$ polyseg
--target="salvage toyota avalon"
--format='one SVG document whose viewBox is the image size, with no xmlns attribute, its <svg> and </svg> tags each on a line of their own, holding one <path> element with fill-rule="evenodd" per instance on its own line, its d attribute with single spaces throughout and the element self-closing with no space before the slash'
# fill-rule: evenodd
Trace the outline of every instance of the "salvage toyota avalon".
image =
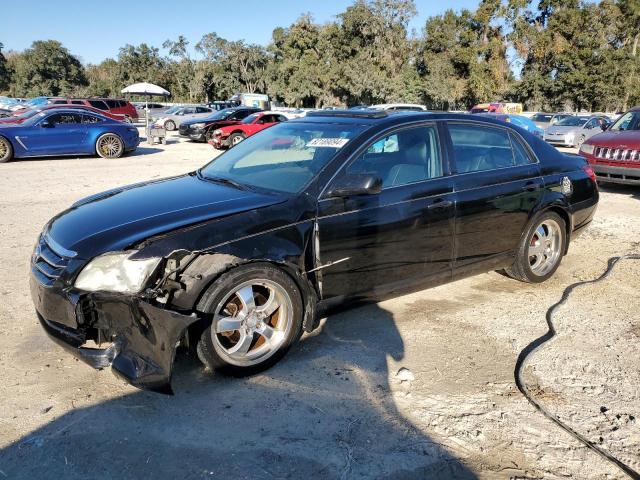
<svg viewBox="0 0 640 480">
<path fill-rule="evenodd" d="M 240 377 L 260 371 L 276 363 L 302 335 L 316 328 L 324 311 L 339 305 L 374 301 L 498 269 L 523 282 L 542 282 L 554 274 L 574 237 L 591 222 L 599 197 L 593 172 L 581 157 L 564 155 L 519 127 L 490 119 L 442 113 L 355 111 L 325 111 L 273 126 L 245 140 L 196 172 L 116 189 L 82 199 L 46 223 L 32 256 L 31 291 L 39 320 L 52 339 L 95 368 L 108 367 L 135 386 L 168 393 L 176 348 L 187 347 L 209 368 Z"/>
</svg>

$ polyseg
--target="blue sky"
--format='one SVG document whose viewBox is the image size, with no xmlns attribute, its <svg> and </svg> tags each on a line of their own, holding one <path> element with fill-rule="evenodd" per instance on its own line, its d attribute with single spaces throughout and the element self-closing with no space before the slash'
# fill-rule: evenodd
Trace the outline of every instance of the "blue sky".
<svg viewBox="0 0 640 480">
<path fill-rule="evenodd" d="M 24 50 L 35 40 L 57 39 L 73 53 L 87 63 L 98 63 L 108 57 L 116 57 L 119 48 L 127 43 L 136 45 L 144 42 L 159 47 L 167 39 L 175 39 L 181 34 L 185 35 L 193 46 L 205 33 L 214 32 L 223 37 L 232 40 L 244 39 L 252 43 L 267 44 L 275 27 L 289 25 L 304 13 L 311 13 L 317 22 L 329 21 L 351 4 L 353 0 L 323 0 L 319 1 L 301 0 L 244 0 L 240 2 L 228 1 L 182 0 L 139 0 L 135 2 L 128 0 L 67 0 L 45 1 L 23 0 L 3 2 L 1 15 L 0 40 L 6 50 Z M 409 26 L 420 31 L 428 17 L 441 13 L 448 8 L 458 9 L 476 7 L 479 0 L 453 0 L 442 3 L 431 0 L 415 0 L 419 14 Z"/>
</svg>

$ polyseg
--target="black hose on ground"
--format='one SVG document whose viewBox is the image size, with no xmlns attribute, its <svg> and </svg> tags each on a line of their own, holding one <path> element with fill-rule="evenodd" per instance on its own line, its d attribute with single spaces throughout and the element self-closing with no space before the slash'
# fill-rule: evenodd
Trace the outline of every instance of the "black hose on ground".
<svg viewBox="0 0 640 480">
<path fill-rule="evenodd" d="M 619 257 L 613 257 L 608 260 L 608 266 L 604 273 L 595 279 L 574 283 L 565 289 L 560 300 L 548 309 L 546 315 L 546 321 L 548 325 L 548 331 L 540 337 L 534 340 L 521 351 L 516 362 L 514 373 L 516 384 L 519 390 L 532 405 L 546 417 L 594 452 L 613 464 L 634 480 L 640 480 L 640 473 L 636 471 L 570 427 L 544 408 L 540 403 L 535 400 L 527 388 L 521 376 L 524 364 L 528 356 L 557 334 L 553 322 L 553 316 L 560 307 L 566 303 L 572 291 L 582 285 L 597 283 L 607 278 L 611 273 L 618 262 L 627 259 L 640 260 L 640 254 L 630 254 Z"/>
</svg>

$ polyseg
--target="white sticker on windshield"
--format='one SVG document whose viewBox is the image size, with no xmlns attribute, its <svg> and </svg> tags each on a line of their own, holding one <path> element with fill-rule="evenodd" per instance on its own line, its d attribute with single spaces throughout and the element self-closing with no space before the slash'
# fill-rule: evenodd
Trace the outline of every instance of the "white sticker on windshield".
<svg viewBox="0 0 640 480">
<path fill-rule="evenodd" d="M 346 138 L 314 138 L 306 144 L 306 147 L 324 147 L 337 148 L 341 148 L 350 140 Z"/>
</svg>

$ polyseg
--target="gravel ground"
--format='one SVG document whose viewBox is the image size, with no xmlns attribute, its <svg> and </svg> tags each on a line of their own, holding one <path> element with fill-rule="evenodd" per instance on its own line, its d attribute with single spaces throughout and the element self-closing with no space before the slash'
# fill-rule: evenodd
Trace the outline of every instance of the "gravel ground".
<svg viewBox="0 0 640 480">
<path fill-rule="evenodd" d="M 526 285 L 492 273 L 324 318 L 320 330 L 304 337 L 283 362 L 263 374 L 240 380 L 205 373 L 196 360 L 180 356 L 174 376 L 175 397 L 139 391 L 116 379 L 109 370 L 97 372 L 74 359 L 47 339 L 37 323 L 28 292 L 28 261 L 37 234 L 50 217 L 83 196 L 119 185 L 187 172 L 214 156 L 209 146 L 173 140 L 166 146 L 142 147 L 135 154 L 115 161 L 90 158 L 14 162 L 0 167 L 0 376 L 0 477 L 14 478 L 296 478 L 596 478 L 624 478 L 621 473 L 538 413 L 516 389 L 512 373 L 518 353 L 531 341 L 546 332 L 545 313 L 569 284 L 598 277 L 606 268 L 608 257 L 640 251 L 640 189 L 603 186 L 598 214 L 589 230 L 574 242 L 556 275 L 544 285 Z M 640 260 L 621 262 L 605 281 L 576 289 L 554 318 L 559 335 L 530 356 L 524 376 L 539 402 L 580 433 L 640 471 L 640 409 L 638 360 Z"/>
</svg>

